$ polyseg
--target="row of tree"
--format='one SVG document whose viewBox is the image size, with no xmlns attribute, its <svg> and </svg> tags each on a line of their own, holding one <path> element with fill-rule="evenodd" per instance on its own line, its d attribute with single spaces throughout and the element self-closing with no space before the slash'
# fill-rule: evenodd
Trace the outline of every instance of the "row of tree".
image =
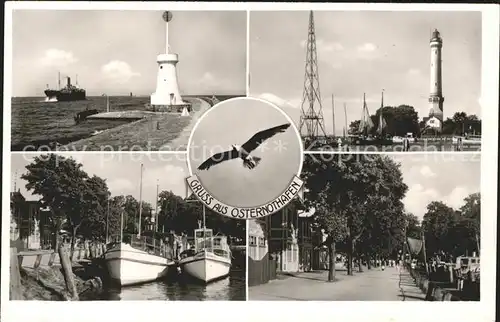
<svg viewBox="0 0 500 322">
<path fill-rule="evenodd" d="M 375 135 L 379 125 L 381 112 L 386 124 L 383 134 L 394 136 L 404 136 L 409 132 L 413 133 L 415 136 L 419 136 L 424 130 L 426 125 L 424 120 L 419 121 L 418 114 L 412 106 L 406 105 L 400 105 L 398 106 L 385 106 L 376 110 L 375 114 L 370 116 L 372 121 L 375 126 L 371 129 L 370 134 Z M 464 112 L 457 112 L 450 118 L 444 119 L 442 127 L 442 134 L 447 135 L 458 135 L 468 133 L 481 133 L 481 122 L 476 115 L 468 115 Z M 350 123 L 348 133 L 352 135 L 360 134 L 359 129 L 361 120 L 356 120 Z"/>
<path fill-rule="evenodd" d="M 472 255 L 473 251 L 479 254 L 480 250 L 480 236 L 481 198 L 480 193 L 473 193 L 465 198 L 463 206 L 456 210 L 440 201 L 434 201 L 428 204 L 426 212 L 421 223 L 416 216 L 409 215 L 407 235 L 412 238 L 419 239 L 424 238 L 426 251 L 428 257 L 437 254 L 446 254 L 454 258 L 464 255 Z"/>
<path fill-rule="evenodd" d="M 348 274 L 352 274 L 354 257 L 358 259 L 357 263 L 367 262 L 370 269 L 370 260 L 376 257 L 389 258 L 396 258 L 406 241 L 405 237 L 421 238 L 421 227 L 416 217 L 406 212 L 402 201 L 408 188 L 403 179 L 399 164 L 387 156 L 367 155 L 337 154 L 335 160 L 325 160 L 314 155 L 305 155 L 303 174 L 307 190 L 305 201 L 305 208 L 315 208 L 315 224 L 327 234 L 325 244 L 329 251 L 329 282 L 335 279 L 334 261 L 337 251 L 347 254 Z M 471 248 L 472 238 L 479 238 L 479 195 L 471 195 L 462 209 L 457 212 L 439 202 L 430 203 L 423 225 L 429 251 L 433 252 L 439 249 L 449 250 L 452 246 L 456 252 Z M 451 213 L 442 211 L 451 209 Z M 443 218 L 448 218 L 447 225 Z M 448 217 L 452 212 L 454 216 Z M 454 234 L 452 239 L 450 234 Z"/>
<path fill-rule="evenodd" d="M 87 240 L 104 242 L 109 237 L 121 235 L 123 226 L 123 234 L 137 234 L 139 227 L 139 212 L 140 202 L 130 195 L 126 196 L 111 196 L 106 180 L 97 176 L 89 176 L 74 159 L 54 154 L 36 156 L 32 162 L 26 166 L 27 172 L 20 177 L 26 181 L 26 188 L 34 194 L 40 196 L 40 204 L 44 214 L 52 236 L 52 246 L 57 250 L 61 230 L 67 230 L 71 236 L 71 251 L 73 252 L 77 237 Z M 152 205 L 146 202 L 142 202 L 141 233 L 148 229 L 156 230 L 161 233 L 182 232 L 190 233 L 193 229 L 197 228 L 202 216 L 202 205 L 198 202 L 189 202 L 169 191 L 162 191 L 158 196 L 158 220 L 157 224 Z M 215 232 L 225 234 L 240 240 L 245 240 L 245 227 L 244 222 L 232 220 L 213 213 L 207 210 L 206 217 L 207 227 L 213 228 Z"/>
</svg>

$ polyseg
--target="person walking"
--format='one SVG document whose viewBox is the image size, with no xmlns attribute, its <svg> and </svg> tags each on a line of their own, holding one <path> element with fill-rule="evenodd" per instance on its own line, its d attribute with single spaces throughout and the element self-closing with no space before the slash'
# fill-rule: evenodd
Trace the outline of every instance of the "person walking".
<svg viewBox="0 0 500 322">
<path fill-rule="evenodd" d="M 403 152 L 408 152 L 410 148 L 410 143 L 409 138 L 405 137 L 403 140 Z"/>
</svg>

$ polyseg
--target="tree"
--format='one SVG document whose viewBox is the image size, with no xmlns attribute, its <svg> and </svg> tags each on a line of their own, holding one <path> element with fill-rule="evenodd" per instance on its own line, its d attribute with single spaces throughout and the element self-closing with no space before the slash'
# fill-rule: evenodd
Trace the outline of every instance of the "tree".
<svg viewBox="0 0 500 322">
<path fill-rule="evenodd" d="M 329 281 L 334 275 L 334 260 L 335 244 L 342 241 L 346 241 L 348 258 L 348 274 L 352 274 L 352 263 L 354 248 L 358 249 L 358 258 L 363 248 L 355 245 L 358 240 L 365 245 L 364 252 L 374 251 L 366 246 L 377 238 L 377 245 L 390 245 L 393 238 L 392 232 L 394 227 L 401 226 L 402 208 L 401 200 L 405 194 L 407 187 L 402 180 L 402 175 L 398 165 L 391 158 L 367 155 L 337 155 L 339 159 L 326 161 L 312 156 L 307 156 L 304 161 L 303 175 L 308 191 L 306 202 L 307 207 L 316 209 L 315 217 L 319 225 L 328 235 L 327 241 L 330 255 L 330 265 Z"/>
<path fill-rule="evenodd" d="M 464 199 L 465 203 L 460 209 L 461 216 L 460 221 L 461 226 L 465 228 L 464 237 L 466 241 L 468 248 L 472 245 L 476 247 L 470 247 L 475 248 L 478 253 L 480 252 L 480 230 L 481 208 L 481 197 L 480 193 L 475 193 L 470 195 Z"/>
<path fill-rule="evenodd" d="M 380 119 L 381 112 L 386 124 L 385 133 L 390 135 L 405 136 L 408 131 L 418 136 L 420 128 L 418 118 L 418 114 L 412 106 L 406 105 L 400 105 L 396 107 L 390 106 L 385 106 L 376 110 L 375 114 L 370 116 L 374 126 L 369 134 L 376 134 Z M 360 134 L 359 131 L 360 120 L 351 121 L 349 128 L 349 134 Z"/>
<path fill-rule="evenodd" d="M 422 230 L 421 227 L 418 217 L 410 213 L 406 213 L 406 237 L 418 239 L 421 239 Z"/>
<path fill-rule="evenodd" d="M 124 199 L 123 206 L 123 226 L 124 230 L 123 233 L 129 235 L 139 234 L 139 216 L 140 202 L 131 195 L 127 195 Z M 151 213 L 152 209 L 151 205 L 149 203 L 142 201 L 141 231 L 145 226 L 147 216 L 146 215 Z"/>
<path fill-rule="evenodd" d="M 59 233 L 63 225 L 67 221 L 68 215 L 72 209 L 73 198 L 80 185 L 80 180 L 85 177 L 85 173 L 81 169 L 81 164 L 79 164 L 73 159 L 54 154 L 36 156 L 32 163 L 26 166 L 28 172 L 20 177 L 27 182 L 26 186 L 27 190 L 41 196 L 41 207 L 47 207 L 50 211 L 49 222 L 52 227 L 52 232 L 54 235 L 53 245 L 56 250 L 59 242 Z"/>
<path fill-rule="evenodd" d="M 422 226 L 424 230 L 426 244 L 426 248 L 430 254 L 443 252 L 448 254 L 452 253 L 457 246 L 454 231 L 457 221 L 457 215 L 454 209 L 439 201 L 432 201 L 427 207 L 427 211 L 424 215 L 422 223 Z"/>
<path fill-rule="evenodd" d="M 82 188 L 83 196 L 83 201 L 81 209 L 83 215 L 80 219 L 82 223 L 81 228 L 80 226 L 82 236 L 86 239 L 98 241 L 105 241 L 106 231 L 106 218 L 108 209 L 107 205 L 110 194 L 105 180 L 95 175 L 87 180 L 86 179 Z"/>
<path fill-rule="evenodd" d="M 176 195 L 170 191 L 162 191 L 159 195 L 159 225 L 166 230 L 170 228 L 177 233 L 188 233 L 198 228 L 198 222 L 202 221 L 203 207 L 200 201 L 194 198 L 184 199 Z M 218 214 L 207 208 L 205 209 L 206 217 L 206 226 L 214 230 L 215 233 L 220 233 L 226 235 L 230 241 L 231 237 L 237 240 L 242 241 L 246 240 L 246 225 L 245 221 L 232 219 Z"/>
</svg>

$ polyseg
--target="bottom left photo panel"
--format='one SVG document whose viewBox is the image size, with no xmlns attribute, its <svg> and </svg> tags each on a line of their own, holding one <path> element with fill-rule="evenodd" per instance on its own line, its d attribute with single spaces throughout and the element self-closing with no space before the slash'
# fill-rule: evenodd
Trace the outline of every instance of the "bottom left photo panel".
<svg viewBox="0 0 500 322">
<path fill-rule="evenodd" d="M 100 300 L 143 300 L 188 301 L 207 300 L 246 301 L 246 221 L 233 219 L 214 213 L 197 200 L 187 188 L 186 179 L 189 175 L 185 154 L 139 153 L 62 153 L 11 153 L 10 222 L 10 300 L 58 301 L 65 300 L 95 301 Z"/>
</svg>

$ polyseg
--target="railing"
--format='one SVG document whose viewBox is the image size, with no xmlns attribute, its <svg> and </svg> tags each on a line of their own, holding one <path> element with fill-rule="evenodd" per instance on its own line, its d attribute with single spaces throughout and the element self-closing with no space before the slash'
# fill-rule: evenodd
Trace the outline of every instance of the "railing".
<svg viewBox="0 0 500 322">
<path fill-rule="evenodd" d="M 60 265 L 60 261 L 58 252 L 53 250 L 34 250 L 30 251 L 23 251 L 17 252 L 18 262 L 19 260 L 19 266 L 33 268 L 37 268 L 41 266 L 46 266 L 51 267 L 56 265 Z M 78 262 L 76 261 L 95 259 L 101 257 L 104 253 L 106 249 L 104 244 L 95 244 L 80 248 L 75 248 L 71 260 L 73 262 Z M 68 246 L 67 247 L 68 254 L 70 250 Z"/>
</svg>

